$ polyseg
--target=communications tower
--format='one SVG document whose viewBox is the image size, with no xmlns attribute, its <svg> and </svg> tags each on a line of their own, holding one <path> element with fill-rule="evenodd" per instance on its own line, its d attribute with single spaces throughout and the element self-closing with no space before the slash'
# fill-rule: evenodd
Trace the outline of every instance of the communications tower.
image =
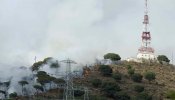
<svg viewBox="0 0 175 100">
<path fill-rule="evenodd" d="M 148 7 L 148 0 L 145 0 L 145 10 L 144 14 L 145 12 L 143 24 L 144 25 L 144 29 L 142 35 L 141 39 L 142 37 L 142 44 L 140 48 L 138 50 L 137 58 L 140 59 L 155 60 L 156 58 L 154 54 L 154 50 L 151 46 L 151 34 L 148 28 L 149 24 L 148 8 Z"/>
</svg>

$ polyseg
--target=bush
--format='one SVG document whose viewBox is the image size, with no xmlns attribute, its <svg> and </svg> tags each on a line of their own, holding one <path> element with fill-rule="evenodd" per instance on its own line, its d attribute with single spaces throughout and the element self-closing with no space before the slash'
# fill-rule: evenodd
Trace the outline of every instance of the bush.
<svg viewBox="0 0 175 100">
<path fill-rule="evenodd" d="M 107 100 L 107 97 L 106 97 L 102 95 L 90 95 L 89 98 L 89 100 Z"/>
<path fill-rule="evenodd" d="M 64 79 L 60 78 L 58 78 L 52 81 L 56 84 L 65 84 L 66 83 Z"/>
<path fill-rule="evenodd" d="M 9 95 L 10 98 L 14 98 L 17 97 L 17 93 L 15 92 L 11 93 Z"/>
<path fill-rule="evenodd" d="M 130 97 L 127 93 L 123 92 L 117 92 L 114 97 L 116 100 L 130 100 L 131 98 Z"/>
<path fill-rule="evenodd" d="M 171 90 L 166 93 L 166 97 L 170 99 L 175 100 L 175 90 Z"/>
<path fill-rule="evenodd" d="M 127 65 L 127 68 L 128 70 L 133 68 L 132 67 L 131 65 Z"/>
<path fill-rule="evenodd" d="M 33 85 L 33 86 L 36 90 L 43 91 L 44 91 L 44 88 L 42 86 L 38 85 Z"/>
<path fill-rule="evenodd" d="M 136 100 L 152 100 L 152 96 L 151 96 L 147 93 L 145 92 L 143 92 L 139 94 L 136 98 Z"/>
<path fill-rule="evenodd" d="M 120 81 L 122 78 L 122 74 L 118 72 L 116 74 L 115 72 L 112 76 L 116 81 Z"/>
<path fill-rule="evenodd" d="M 59 64 L 57 60 L 56 62 L 52 62 L 50 66 L 50 68 L 57 68 L 61 66 Z"/>
<path fill-rule="evenodd" d="M 163 64 L 163 62 L 165 62 L 169 63 L 170 61 L 167 56 L 163 55 L 159 55 L 157 58 L 160 63 Z"/>
<path fill-rule="evenodd" d="M 155 80 L 155 78 L 156 74 L 152 72 L 147 72 L 144 74 L 144 78 L 148 80 L 149 82 L 153 80 Z"/>
<path fill-rule="evenodd" d="M 119 86 L 114 82 L 104 82 L 102 85 L 102 89 L 108 97 L 114 97 L 115 93 L 117 92 L 115 91 L 120 91 L 121 90 Z"/>
<path fill-rule="evenodd" d="M 105 65 L 100 65 L 99 70 L 103 76 L 111 76 L 112 72 L 112 68 L 109 67 L 111 66 Z"/>
<path fill-rule="evenodd" d="M 141 82 L 143 77 L 141 74 L 137 73 L 136 73 L 132 75 L 131 78 L 134 82 Z"/>
<path fill-rule="evenodd" d="M 135 69 L 128 69 L 128 73 L 131 77 L 135 72 Z"/>
<path fill-rule="evenodd" d="M 91 81 L 93 86 L 97 88 L 98 87 L 102 84 L 102 81 L 99 79 L 94 79 Z"/>
<path fill-rule="evenodd" d="M 78 90 L 74 90 L 74 96 L 76 97 L 84 95 L 84 91 Z"/>
<path fill-rule="evenodd" d="M 144 87 L 140 85 L 135 85 L 134 87 L 134 91 L 135 91 L 139 93 L 144 91 Z"/>
<path fill-rule="evenodd" d="M 109 53 L 104 55 L 104 59 L 109 59 L 113 61 L 117 61 L 121 59 L 121 57 L 117 54 L 113 53 Z"/>
</svg>

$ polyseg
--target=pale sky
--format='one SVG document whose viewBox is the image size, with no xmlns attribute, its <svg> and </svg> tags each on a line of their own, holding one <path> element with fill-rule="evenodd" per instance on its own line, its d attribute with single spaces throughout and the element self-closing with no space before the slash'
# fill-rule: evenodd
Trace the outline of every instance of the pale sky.
<svg viewBox="0 0 175 100">
<path fill-rule="evenodd" d="M 95 58 L 102 57 L 105 53 L 112 52 L 117 53 L 124 59 L 130 57 L 136 57 L 137 51 L 141 44 L 141 35 L 143 30 L 143 26 L 142 24 L 143 20 L 144 8 L 144 0 L 0 0 L 0 68 L 4 67 L 4 65 L 15 66 L 23 65 L 26 66 L 30 65 L 34 62 L 34 58 L 36 55 L 38 60 L 42 60 L 43 58 L 52 56 L 61 60 L 66 58 L 70 58 L 75 61 L 79 63 L 84 63 L 94 61 Z M 171 59 L 173 50 L 175 54 L 175 38 L 174 40 L 175 34 L 175 0 L 149 0 L 150 29 L 152 37 L 152 45 L 155 49 L 155 54 L 158 55 L 163 54 L 167 55 Z"/>
</svg>

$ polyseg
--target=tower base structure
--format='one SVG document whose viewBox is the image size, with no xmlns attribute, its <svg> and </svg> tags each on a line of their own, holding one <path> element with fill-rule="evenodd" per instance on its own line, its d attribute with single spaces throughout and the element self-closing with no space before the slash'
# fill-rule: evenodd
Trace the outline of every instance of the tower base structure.
<svg viewBox="0 0 175 100">
<path fill-rule="evenodd" d="M 156 60 L 157 58 L 154 54 L 154 49 L 151 47 L 142 47 L 144 46 L 140 47 L 139 52 L 137 55 L 137 59 L 141 59 L 150 60 Z"/>
<path fill-rule="evenodd" d="M 145 52 L 146 53 L 138 53 L 137 55 L 137 59 L 141 59 L 150 60 L 156 60 L 156 56 L 154 54 Z"/>
</svg>

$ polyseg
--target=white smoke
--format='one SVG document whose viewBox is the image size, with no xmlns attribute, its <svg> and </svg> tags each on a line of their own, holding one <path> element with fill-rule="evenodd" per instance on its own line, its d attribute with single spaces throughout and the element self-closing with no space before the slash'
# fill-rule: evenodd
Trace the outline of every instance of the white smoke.
<svg viewBox="0 0 175 100">
<path fill-rule="evenodd" d="M 37 56 L 37 61 L 42 60 L 47 57 L 53 57 L 62 60 L 69 58 L 77 62 L 82 64 L 91 63 L 97 58 L 101 58 L 105 53 L 112 52 L 119 53 L 123 59 L 131 56 L 135 56 L 137 52 L 137 48 L 141 45 L 141 37 L 144 6 L 144 0 L 100 0 L 0 0 L 0 44 L 1 48 L 0 55 L 0 72 L 1 80 L 4 81 L 8 80 L 12 76 L 19 77 L 19 79 L 13 79 L 17 81 L 22 77 L 30 74 L 30 72 L 24 73 L 14 69 L 23 65 L 29 67 L 34 63 L 34 57 Z M 169 59 L 173 50 L 175 50 L 174 45 L 174 29 L 175 23 L 173 19 L 175 15 L 174 14 L 174 0 L 168 0 L 164 1 L 156 0 L 152 1 L 150 0 L 150 12 L 151 30 L 153 38 L 152 44 L 155 48 L 157 53 L 169 55 Z M 48 67 L 44 67 L 46 71 L 52 72 Z"/>
<path fill-rule="evenodd" d="M 121 45 L 131 45 L 121 39 L 129 33 L 122 31 L 125 27 L 123 22 L 126 17 L 120 17 L 121 13 L 121 9 L 127 12 L 129 8 L 123 6 L 124 2 L 119 0 L 115 1 L 111 0 L 108 3 L 104 0 L 66 0 L 54 0 L 50 1 L 46 0 L 29 0 L 26 1 L 22 0 L 15 0 L 11 2 L 11 0 L 2 0 L 0 3 L 1 8 L 0 11 L 2 15 L 0 18 L 1 25 L 0 23 L 0 35 L 1 41 L 0 43 L 2 48 L 0 53 L 4 57 L 0 57 L 0 61 L 6 63 L 26 65 L 29 66 L 34 62 L 34 57 L 37 56 L 38 60 L 44 59 L 46 57 L 54 57 L 60 59 L 65 59 L 70 58 L 80 63 L 85 63 L 94 61 L 95 58 L 103 56 L 106 52 L 115 52 L 120 54 L 125 57 L 126 48 Z M 131 28 L 130 29 L 134 27 L 131 25 L 126 26 Z M 132 4 L 138 5 L 137 4 L 130 2 Z M 140 33 L 139 32 L 131 32 L 134 33 Z M 138 48 L 134 48 L 133 51 Z M 135 54 L 134 52 L 131 54 Z M 135 10 L 135 8 L 132 9 Z"/>
</svg>

